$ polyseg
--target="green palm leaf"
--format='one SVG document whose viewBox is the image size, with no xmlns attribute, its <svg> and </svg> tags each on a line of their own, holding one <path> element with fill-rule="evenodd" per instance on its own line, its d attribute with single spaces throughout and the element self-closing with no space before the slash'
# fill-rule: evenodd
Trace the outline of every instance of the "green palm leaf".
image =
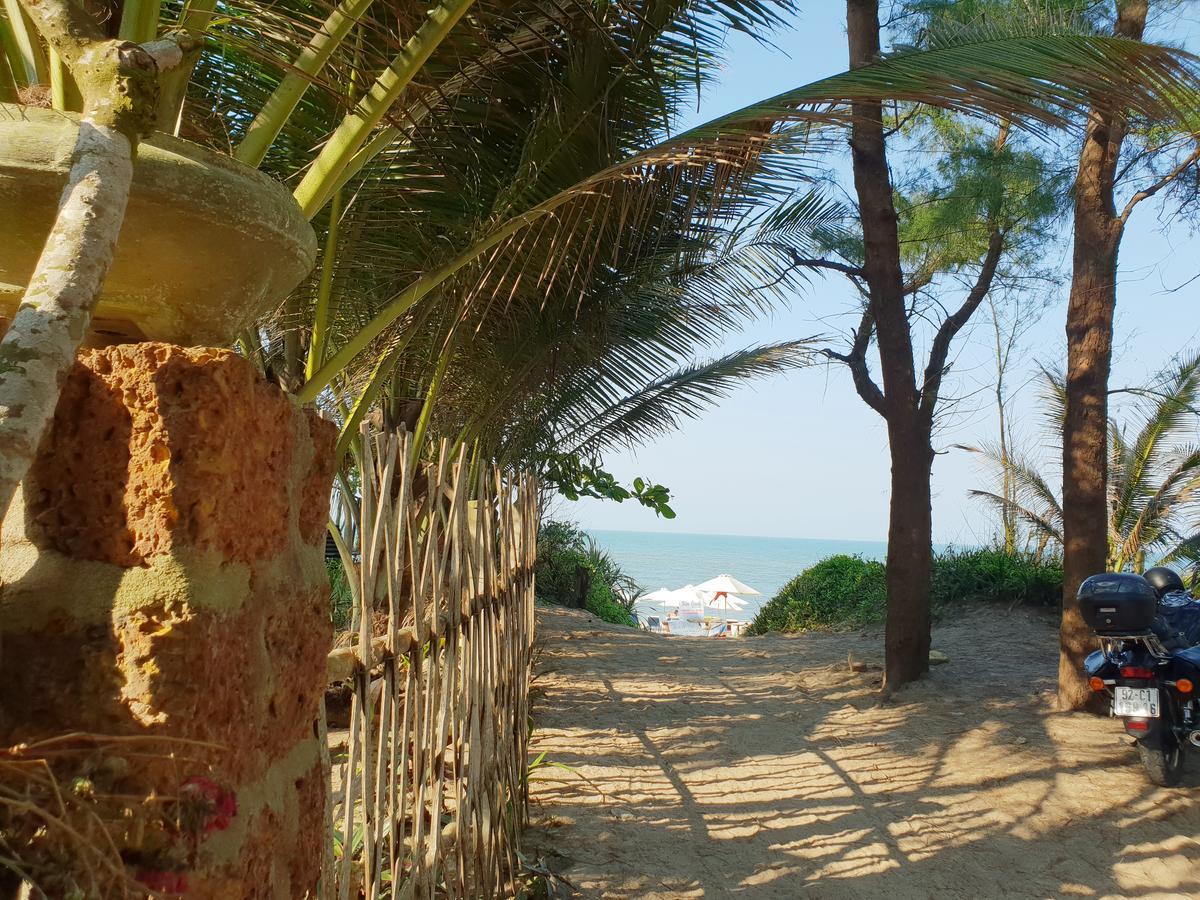
<svg viewBox="0 0 1200 900">
<path fill-rule="evenodd" d="M 595 410 L 560 436 L 561 442 L 575 452 L 594 453 L 617 446 L 632 446 L 675 429 L 684 420 L 697 417 L 708 406 L 727 396 L 740 385 L 754 379 L 768 377 L 813 364 L 815 338 L 799 340 L 744 349 L 715 359 L 692 364 L 659 378 L 605 408 Z"/>
<path fill-rule="evenodd" d="M 1098 37 L 1055 36 L 974 42 L 963 46 L 905 54 L 797 89 L 703 125 L 612 164 L 558 190 L 535 193 L 538 203 L 507 215 L 465 249 L 391 296 L 373 320 L 336 352 L 299 395 L 309 401 L 399 316 L 454 275 L 486 256 L 498 262 L 484 273 L 482 294 L 500 293 L 515 279 L 529 276 L 529 264 L 510 258 L 517 247 L 528 257 L 530 241 L 553 240 L 583 254 L 586 272 L 596 260 L 587 258 L 600 244 L 596 232 L 630 220 L 665 181 L 688 198 L 690 212 L 707 218 L 730 215 L 766 162 L 765 151 L 777 144 L 794 151 L 794 134 L 772 125 L 783 120 L 808 129 L 848 121 L 850 100 L 872 96 L 892 97 L 963 109 L 974 103 L 986 111 L 999 111 L 1002 97 L 1004 115 L 1025 117 L 1029 124 L 1062 121 L 1054 105 L 1073 110 L 1090 102 L 1090 92 L 1101 86 L 1117 101 L 1162 115 L 1179 114 L 1179 96 L 1156 88 L 1190 76 L 1190 59 L 1151 45 Z M 539 279 L 574 276 L 579 270 L 557 266 L 541 272 Z M 552 218 L 557 228 L 545 227 Z"/>
<path fill-rule="evenodd" d="M 1157 493 L 1150 480 L 1162 476 L 1163 456 L 1170 452 L 1172 440 L 1177 439 L 1180 431 L 1194 423 L 1197 397 L 1200 393 L 1200 355 L 1193 355 L 1168 372 L 1160 384 L 1146 393 L 1149 403 L 1141 410 L 1144 421 L 1132 444 L 1113 448 L 1113 458 L 1120 463 L 1118 473 L 1112 479 L 1116 497 L 1117 518 L 1123 523 L 1134 517 L 1141 519 L 1148 499 Z M 1119 434 L 1119 429 L 1113 428 L 1113 434 Z"/>
</svg>

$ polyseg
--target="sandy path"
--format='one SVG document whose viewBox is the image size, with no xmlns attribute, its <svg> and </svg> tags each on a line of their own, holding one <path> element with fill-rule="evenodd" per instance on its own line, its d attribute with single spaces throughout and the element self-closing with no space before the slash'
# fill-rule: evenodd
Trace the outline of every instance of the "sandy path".
<svg viewBox="0 0 1200 900">
<path fill-rule="evenodd" d="M 1195 759 L 1185 789 L 1153 789 L 1118 727 L 1109 720 L 1046 711 L 1056 663 L 1053 625 L 1023 612 L 976 614 L 935 630 L 935 645 L 951 658 L 885 708 L 874 705 L 880 672 L 850 673 L 845 656 L 879 663 L 879 634 L 756 638 L 732 641 L 662 637 L 609 626 L 571 610 L 539 609 L 542 641 L 533 750 L 576 771 L 542 767 L 534 774 L 532 852 L 568 878 L 582 897 L 848 897 L 883 898 L 1200 897 L 1200 766 Z"/>
</svg>

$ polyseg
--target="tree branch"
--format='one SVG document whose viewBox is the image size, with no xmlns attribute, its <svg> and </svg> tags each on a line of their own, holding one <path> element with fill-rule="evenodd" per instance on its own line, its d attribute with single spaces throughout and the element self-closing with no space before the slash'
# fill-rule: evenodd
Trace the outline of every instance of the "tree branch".
<svg viewBox="0 0 1200 900">
<path fill-rule="evenodd" d="M 160 74 L 178 66 L 202 45 L 182 30 L 143 44 L 106 37 L 97 20 L 75 0 L 19 0 L 41 36 L 66 64 L 80 87 L 83 101 L 83 120 L 100 127 L 111 127 L 124 134 L 133 145 L 153 132 L 157 116 Z"/>
<path fill-rule="evenodd" d="M 865 403 L 879 414 L 886 417 L 884 394 L 871 377 L 867 366 L 866 355 L 874 328 L 874 318 L 869 305 L 864 308 L 860 326 L 853 333 L 852 347 L 848 353 L 842 354 L 830 349 L 821 350 L 824 357 L 844 363 L 850 370 L 856 390 Z"/>
<path fill-rule="evenodd" d="M 827 259 L 802 257 L 794 248 L 787 247 L 786 249 L 791 259 L 792 266 L 796 268 L 818 268 L 827 269 L 839 272 L 852 278 L 861 279 L 866 276 L 862 268 Z"/>
<path fill-rule="evenodd" d="M 1152 197 L 1170 184 L 1191 167 L 1200 159 L 1200 142 L 1191 153 L 1174 169 L 1149 187 L 1136 193 L 1129 199 L 1122 212 L 1119 220 L 1122 225 L 1126 224 L 1137 204 Z"/>
<path fill-rule="evenodd" d="M 942 322 L 932 342 L 929 359 L 924 374 L 924 382 L 921 390 L 919 412 L 925 422 L 932 422 L 942 380 L 947 368 L 947 358 L 952 341 L 974 313 L 990 290 L 1004 247 L 1004 232 L 995 228 L 989 237 L 988 248 L 975 283 L 959 308 Z"/>
<path fill-rule="evenodd" d="M 109 42 L 96 19 L 73 0 L 20 0 L 22 5 L 39 32 L 50 46 L 73 71 L 85 53 L 93 48 Z"/>
<path fill-rule="evenodd" d="M 85 335 L 110 267 L 125 214 L 132 179 L 133 161 L 139 139 L 151 131 L 155 119 L 159 68 L 176 65 L 198 44 L 183 34 L 143 45 L 104 38 L 96 21 L 71 0 L 21 0 L 39 30 L 79 77 L 84 103 L 67 182 L 60 197 L 55 220 L 20 303 L 0 344 L 0 518 L 6 513 L 18 485 L 28 471 L 55 410 L 62 385 Z"/>
<path fill-rule="evenodd" d="M 1114 179 L 1114 183 L 1122 183 L 1129 173 L 1144 160 L 1162 153 L 1171 145 L 1177 143 L 1183 143 L 1179 135 L 1174 135 L 1166 140 L 1151 147 L 1144 147 L 1127 157 Z"/>
<path fill-rule="evenodd" d="M 912 275 L 913 276 L 903 285 L 903 292 L 906 297 L 914 294 L 930 284 L 933 280 L 934 274 L 931 267 L 925 267 Z"/>
<path fill-rule="evenodd" d="M 906 114 L 902 116 L 896 115 L 895 118 L 896 124 L 885 131 L 884 136 L 885 140 L 900 132 L 906 124 L 917 116 L 922 111 L 922 106 L 917 104 Z"/>
</svg>

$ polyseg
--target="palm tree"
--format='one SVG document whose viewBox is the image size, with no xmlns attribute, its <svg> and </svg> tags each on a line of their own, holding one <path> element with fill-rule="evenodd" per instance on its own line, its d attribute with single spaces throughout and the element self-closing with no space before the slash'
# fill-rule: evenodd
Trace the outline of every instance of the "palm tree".
<svg viewBox="0 0 1200 900">
<path fill-rule="evenodd" d="M 1200 353 L 1166 369 L 1150 387 L 1133 390 L 1141 399 L 1131 420 L 1124 422 L 1110 420 L 1108 430 L 1107 568 L 1112 571 L 1143 571 L 1148 561 L 1187 561 L 1200 538 L 1196 499 L 1200 491 L 1200 446 L 1193 441 L 1200 418 Z M 1063 547 L 1063 506 L 1047 479 L 1026 459 L 1011 457 L 1006 467 L 996 446 L 969 448 L 983 455 L 1000 474 L 1007 472 L 1017 500 L 1007 500 L 1001 493 L 979 490 L 970 493 L 997 509 L 1010 511 L 1023 524 L 1038 553 Z M 1065 379 L 1060 373 L 1044 373 L 1049 433 L 1057 438 L 1062 432 L 1066 394 Z"/>
</svg>

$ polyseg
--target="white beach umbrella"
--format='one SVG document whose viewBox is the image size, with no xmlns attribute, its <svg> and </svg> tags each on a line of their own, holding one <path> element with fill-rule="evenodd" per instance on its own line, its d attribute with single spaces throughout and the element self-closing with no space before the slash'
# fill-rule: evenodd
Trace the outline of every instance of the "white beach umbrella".
<svg viewBox="0 0 1200 900">
<path fill-rule="evenodd" d="M 669 597 L 662 602 L 667 607 L 701 611 L 709 596 L 705 592 L 699 591 L 694 585 L 689 585 L 670 592 Z"/>
<path fill-rule="evenodd" d="M 699 590 L 713 592 L 714 596 L 710 605 L 723 609 L 727 615 L 730 607 L 740 611 L 745 608 L 745 602 L 729 596 L 734 594 L 755 595 L 761 595 L 760 592 L 727 574 L 721 574 L 697 586 Z"/>
<path fill-rule="evenodd" d="M 646 594 L 638 598 L 638 602 L 671 608 L 676 608 L 691 601 L 694 606 L 694 589 L 690 588 L 680 589 L 670 589 L 662 587 L 655 591 Z"/>
<path fill-rule="evenodd" d="M 665 587 L 661 587 L 657 590 L 646 594 L 638 598 L 638 602 L 657 604 L 662 604 L 666 600 L 670 598 L 673 592 Z"/>
<path fill-rule="evenodd" d="M 747 595 L 756 596 L 762 593 L 727 574 L 721 574 L 697 586 L 697 590 L 710 591 L 716 594 Z"/>
</svg>

